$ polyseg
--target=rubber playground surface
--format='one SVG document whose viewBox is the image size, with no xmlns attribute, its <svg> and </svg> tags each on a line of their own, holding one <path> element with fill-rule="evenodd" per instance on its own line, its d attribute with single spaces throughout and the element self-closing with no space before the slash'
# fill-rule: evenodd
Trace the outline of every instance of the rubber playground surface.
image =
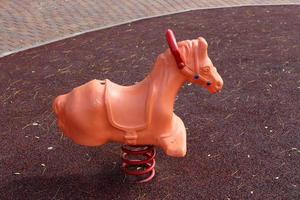
<svg viewBox="0 0 300 200">
<path fill-rule="evenodd" d="M 0 199 L 153 199 L 300 199 L 300 42 L 300 6 L 260 6 L 256 7 L 226 8 L 194 11 L 144 20 L 85 34 L 7 56 L 0 59 L 0 150 Z M 53 99 L 58 95 L 64 93 L 92 79 L 109 79 L 120 84 L 129 85 L 143 79 L 150 70 L 156 58 L 167 46 L 164 35 L 166 28 L 173 28 L 178 41 L 204 36 L 209 44 L 209 55 L 224 81 L 223 91 L 215 95 L 211 95 L 203 89 L 187 84 L 181 91 L 175 106 L 175 113 L 182 118 L 187 128 L 188 153 L 184 158 L 169 158 L 158 148 L 156 176 L 150 183 L 137 185 L 128 183 L 120 166 L 120 144 L 110 144 L 96 148 L 80 146 L 63 137 L 57 128 L 51 106 Z"/>
</svg>

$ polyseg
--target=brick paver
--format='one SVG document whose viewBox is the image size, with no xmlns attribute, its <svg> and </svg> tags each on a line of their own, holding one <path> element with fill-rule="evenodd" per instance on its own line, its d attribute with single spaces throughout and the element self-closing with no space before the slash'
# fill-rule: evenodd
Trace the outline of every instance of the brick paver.
<svg viewBox="0 0 300 200">
<path fill-rule="evenodd" d="M 205 8 L 252 5 L 300 4 L 300 0 L 204 0 L 100 0 L 47 0 L 43 1 L 37 0 L 12 0 L 8 1 L 2 0 L 0 3 L 0 57 L 11 53 L 17 51 L 75 35 L 80 33 L 103 28 L 139 19 L 196 9 Z"/>
</svg>

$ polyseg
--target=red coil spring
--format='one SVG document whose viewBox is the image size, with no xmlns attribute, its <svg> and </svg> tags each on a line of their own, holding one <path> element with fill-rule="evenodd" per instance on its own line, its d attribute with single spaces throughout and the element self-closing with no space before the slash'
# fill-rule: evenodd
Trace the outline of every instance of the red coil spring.
<svg viewBox="0 0 300 200">
<path fill-rule="evenodd" d="M 130 177 L 135 177 L 135 181 L 133 182 L 140 183 L 144 183 L 150 181 L 155 175 L 155 159 L 156 151 L 154 147 L 154 146 L 149 145 L 143 146 L 139 146 L 123 145 L 122 148 L 123 153 L 122 154 L 123 167 L 125 172 L 125 174 L 132 176 Z"/>
</svg>

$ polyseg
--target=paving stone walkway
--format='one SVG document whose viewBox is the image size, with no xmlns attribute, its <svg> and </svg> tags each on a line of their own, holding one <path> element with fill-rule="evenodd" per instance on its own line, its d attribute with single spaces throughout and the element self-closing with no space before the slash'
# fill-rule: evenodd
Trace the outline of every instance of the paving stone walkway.
<svg viewBox="0 0 300 200">
<path fill-rule="evenodd" d="M 22 50 L 48 43 L 54 41 L 73 36 L 78 34 L 112 26 L 140 19 L 153 17 L 197 9 L 223 7 L 251 5 L 267 5 L 290 4 L 300 4 L 300 0 L 246 0 L 242 1 L 238 0 L 215 0 L 211 1 L 207 0 L 100 0 L 88 0 L 84 1 L 78 0 L 49 0 L 45 1 L 33 0 L 12 0 L 8 1 L 1 1 L 0 8 L 0 57 Z"/>
</svg>

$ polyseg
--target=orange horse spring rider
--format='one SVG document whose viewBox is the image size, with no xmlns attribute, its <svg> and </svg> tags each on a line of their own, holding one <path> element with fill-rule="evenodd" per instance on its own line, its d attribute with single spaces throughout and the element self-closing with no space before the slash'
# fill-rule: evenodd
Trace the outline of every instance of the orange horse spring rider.
<svg viewBox="0 0 300 200">
<path fill-rule="evenodd" d="M 82 145 L 93 146 L 98 146 L 110 142 L 116 142 L 126 144 L 130 146 L 153 145 L 161 147 L 168 156 L 182 157 L 186 155 L 186 129 L 183 122 L 173 111 L 175 99 L 178 92 L 184 83 L 189 82 L 196 84 L 207 89 L 211 93 L 217 93 L 222 89 L 223 81 L 210 59 L 207 52 L 208 45 L 205 39 L 201 37 L 194 40 L 188 40 L 177 43 L 174 35 L 171 30 L 167 30 L 166 37 L 170 48 L 158 56 L 152 71 L 145 79 L 138 83 L 130 86 L 122 86 L 107 80 L 93 80 L 85 84 L 74 89 L 69 93 L 64 95 L 58 96 L 53 103 L 53 107 L 58 119 L 58 124 L 62 131 L 75 142 Z M 142 154 L 149 159 L 153 159 L 154 154 L 152 149 L 152 153 L 142 150 Z M 122 148 L 126 153 L 130 152 L 129 148 Z M 143 162 L 132 162 L 136 164 Z M 137 151 L 130 151 L 134 154 Z"/>
</svg>

